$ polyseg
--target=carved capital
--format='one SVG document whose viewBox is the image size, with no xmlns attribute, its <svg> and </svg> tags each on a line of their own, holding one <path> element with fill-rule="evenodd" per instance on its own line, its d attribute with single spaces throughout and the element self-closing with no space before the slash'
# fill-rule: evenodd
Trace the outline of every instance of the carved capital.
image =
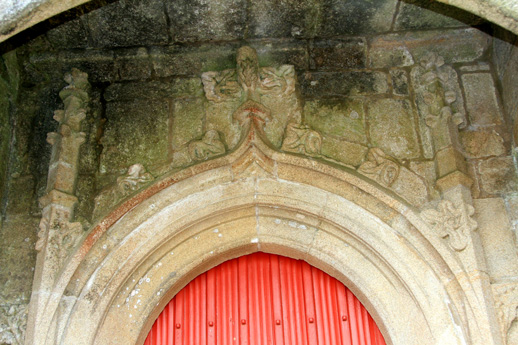
<svg viewBox="0 0 518 345">
<path fill-rule="evenodd" d="M 371 148 L 367 156 L 367 161 L 362 164 L 357 171 L 366 176 L 387 187 L 390 187 L 395 181 L 399 175 L 400 167 L 393 158 L 387 155 L 379 148 Z"/>
<path fill-rule="evenodd" d="M 474 211 L 473 206 L 465 203 L 462 203 L 456 206 L 450 200 L 444 200 L 439 203 L 437 209 L 429 209 L 421 212 L 421 217 L 443 238 L 448 237 L 450 246 L 457 251 L 461 251 L 465 249 L 470 241 L 471 237 L 471 231 L 475 230 L 478 224 L 472 218 Z"/>
<path fill-rule="evenodd" d="M 502 334 L 505 344 L 512 345 L 509 341 L 510 332 L 513 325 L 518 322 L 518 282 L 513 283 L 495 284 L 492 285 L 495 302 L 495 306 L 499 321 Z"/>
</svg>

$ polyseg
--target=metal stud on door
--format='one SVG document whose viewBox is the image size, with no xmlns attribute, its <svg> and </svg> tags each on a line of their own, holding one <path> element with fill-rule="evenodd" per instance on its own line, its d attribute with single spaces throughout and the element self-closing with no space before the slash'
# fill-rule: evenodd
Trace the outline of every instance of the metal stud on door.
<svg viewBox="0 0 518 345">
<path fill-rule="evenodd" d="M 326 345 L 386 345 L 383 337 L 376 324 L 358 299 L 340 282 L 318 269 L 302 261 L 276 255 L 263 253 L 256 253 L 228 261 L 199 276 L 192 281 L 173 298 L 155 322 L 146 340 L 145 345 Z"/>
</svg>

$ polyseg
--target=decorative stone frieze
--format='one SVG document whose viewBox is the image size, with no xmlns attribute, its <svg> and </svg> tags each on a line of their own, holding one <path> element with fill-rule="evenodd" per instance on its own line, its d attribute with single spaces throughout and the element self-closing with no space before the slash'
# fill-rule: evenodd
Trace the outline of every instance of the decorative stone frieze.
<svg viewBox="0 0 518 345">
<path fill-rule="evenodd" d="M 362 164 L 358 169 L 359 172 L 386 187 L 390 187 L 394 182 L 397 179 L 400 169 L 399 165 L 395 162 L 393 158 L 387 155 L 379 148 L 371 148 L 367 156 L 367 161 Z"/>
<path fill-rule="evenodd" d="M 448 237 L 450 246 L 457 251 L 461 251 L 466 248 L 471 239 L 471 232 L 475 230 L 478 224 L 472 218 L 474 211 L 473 206 L 466 204 L 454 205 L 450 200 L 444 200 L 439 203 L 437 209 L 432 209 L 424 210 L 421 214 L 422 218 L 443 238 Z"/>
<path fill-rule="evenodd" d="M 102 191 L 95 199 L 95 206 L 93 214 L 95 218 L 99 216 L 128 196 L 153 180 L 153 177 L 142 164 L 137 163 L 130 166 L 125 174 L 118 177 L 115 184 Z"/>
<path fill-rule="evenodd" d="M 506 345 L 510 345 L 515 344 L 510 342 L 512 336 L 517 336 L 518 334 L 510 335 L 513 325 L 518 323 L 518 283 L 504 283 L 500 284 L 492 284 L 494 298 L 501 329 L 502 336 Z M 518 324 L 514 331 L 518 333 Z"/>
</svg>

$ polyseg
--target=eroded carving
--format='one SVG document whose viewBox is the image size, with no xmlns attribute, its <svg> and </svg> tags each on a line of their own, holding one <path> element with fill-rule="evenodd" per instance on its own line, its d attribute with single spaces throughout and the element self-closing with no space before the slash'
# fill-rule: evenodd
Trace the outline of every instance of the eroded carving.
<svg viewBox="0 0 518 345">
<path fill-rule="evenodd" d="M 464 124 L 464 116 L 459 112 L 454 112 L 454 108 L 453 104 L 457 99 L 457 95 L 455 91 L 447 89 L 449 81 L 453 78 L 452 70 L 444 65 L 444 59 L 435 53 L 430 53 L 421 59 L 420 64 L 422 68 L 418 81 L 421 87 L 418 89 L 422 100 L 426 106 L 420 107 L 424 115 L 425 123 L 430 127 L 435 128 L 441 123 L 447 122 L 451 117 L 456 125 Z"/>
<path fill-rule="evenodd" d="M 474 209 L 471 205 L 463 203 L 457 206 L 455 206 L 450 200 L 444 200 L 439 203 L 437 209 L 429 209 L 421 212 L 421 217 L 443 238 L 448 237 L 450 246 L 457 251 L 461 251 L 466 248 L 470 240 L 471 236 L 470 232 L 476 229 L 477 223 L 471 217 L 474 213 Z"/>
<path fill-rule="evenodd" d="M 379 148 L 371 148 L 367 156 L 367 161 L 362 164 L 357 171 L 366 176 L 387 187 L 390 187 L 396 180 L 399 175 L 400 167 L 393 158 L 387 155 Z"/>
<path fill-rule="evenodd" d="M 294 152 L 314 156 L 319 156 L 321 152 L 322 136 L 316 131 L 312 130 L 309 126 L 301 124 L 291 123 L 287 125 L 285 137 L 282 146 L 282 150 L 290 152 Z"/>
<path fill-rule="evenodd" d="M 226 153 L 225 152 L 225 147 L 221 140 L 218 132 L 214 130 L 208 130 L 205 134 L 201 140 L 197 140 L 190 142 L 188 148 L 189 154 L 192 160 L 197 161 L 205 160 L 211 157 Z"/>
<path fill-rule="evenodd" d="M 508 284 L 500 284 L 492 286 L 495 300 L 495 304 L 500 324 L 501 332 L 506 344 L 511 345 L 513 344 L 510 342 L 511 332 L 514 324 L 518 323 L 518 283 L 512 283 Z"/>
<path fill-rule="evenodd" d="M 115 184 L 102 191 L 95 199 L 94 218 L 100 215 L 108 209 L 120 202 L 123 199 L 141 188 L 155 178 L 146 170 L 146 169 L 143 165 L 138 163 L 130 166 L 125 174 L 118 177 Z"/>
<path fill-rule="evenodd" d="M 296 91 L 296 77 L 294 67 L 290 65 L 286 65 L 276 68 L 259 66 L 257 54 L 253 48 L 244 46 L 237 51 L 237 65 L 235 69 L 218 72 L 206 72 L 201 76 L 208 105 L 205 122 L 205 130 L 216 130 L 225 140 L 224 145 L 230 150 L 234 149 L 241 139 L 250 119 L 262 123 L 266 137 L 276 148 L 281 146 L 285 129 L 288 123 L 292 122 L 300 124 L 302 111 L 301 102 Z"/>
<path fill-rule="evenodd" d="M 27 320 L 28 304 L 12 304 L 10 305 L 6 304 L 2 297 L 0 300 L 0 343 L 5 344 L 24 345 L 25 332 L 27 324 Z"/>
</svg>

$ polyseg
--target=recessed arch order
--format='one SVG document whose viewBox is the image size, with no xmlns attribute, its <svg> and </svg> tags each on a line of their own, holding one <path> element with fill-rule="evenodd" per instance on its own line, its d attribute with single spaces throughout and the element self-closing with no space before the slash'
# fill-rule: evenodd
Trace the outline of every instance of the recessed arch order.
<svg viewBox="0 0 518 345">
<path fill-rule="evenodd" d="M 360 299 L 378 324 L 388 344 L 481 344 L 481 337 L 462 282 L 457 280 L 455 272 L 462 272 L 459 262 L 441 238 L 422 222 L 415 211 L 388 191 L 347 169 L 334 167 L 310 158 L 278 152 L 265 143 L 253 124 L 241 145 L 232 153 L 165 176 L 121 205 L 93 228 L 63 269 L 47 306 L 48 318 L 36 327 L 50 332 L 38 335 L 37 344 L 142 344 L 156 317 L 171 298 L 196 276 L 226 260 L 257 251 L 262 251 L 304 260 L 340 280 Z"/>
</svg>

